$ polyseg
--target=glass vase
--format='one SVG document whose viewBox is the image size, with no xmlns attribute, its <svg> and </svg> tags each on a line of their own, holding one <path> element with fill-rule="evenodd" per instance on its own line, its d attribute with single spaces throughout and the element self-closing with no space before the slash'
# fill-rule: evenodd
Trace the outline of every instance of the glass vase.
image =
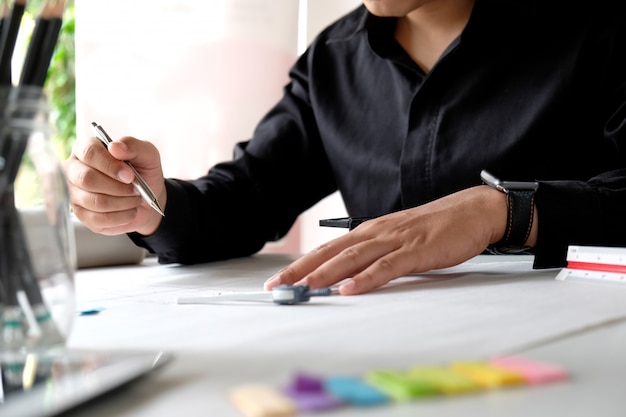
<svg viewBox="0 0 626 417">
<path fill-rule="evenodd" d="M 0 306 L 0 363 L 2 371 L 0 389 L 6 394 L 13 390 L 22 390 L 47 375 L 46 363 L 51 363 L 51 358 L 62 354 L 71 329 L 75 312 L 75 300 L 73 280 L 74 262 L 74 240 L 70 217 L 67 185 L 60 161 L 50 142 L 52 130 L 49 120 L 49 106 L 43 91 L 36 87 L 5 87 L 0 90 Z"/>
</svg>

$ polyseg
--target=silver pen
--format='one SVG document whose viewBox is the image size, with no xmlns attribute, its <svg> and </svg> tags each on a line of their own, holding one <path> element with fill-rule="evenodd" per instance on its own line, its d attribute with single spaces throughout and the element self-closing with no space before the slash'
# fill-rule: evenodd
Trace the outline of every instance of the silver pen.
<svg viewBox="0 0 626 417">
<path fill-rule="evenodd" d="M 138 190 L 144 200 L 157 212 L 164 217 L 164 213 L 160 205 L 156 196 L 147 183 L 143 179 L 129 161 L 124 161 L 132 170 L 135 176 L 135 180 L 132 183 L 134 187 Z M 95 131 L 97 136 L 103 143 L 107 149 L 112 140 L 103 128 L 95 122 L 90 123 Z"/>
</svg>

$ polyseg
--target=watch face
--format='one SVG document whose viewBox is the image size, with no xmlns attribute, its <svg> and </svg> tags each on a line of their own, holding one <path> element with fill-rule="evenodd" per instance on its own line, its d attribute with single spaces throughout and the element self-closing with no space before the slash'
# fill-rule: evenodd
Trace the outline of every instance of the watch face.
<svg viewBox="0 0 626 417">
<path fill-rule="evenodd" d="M 500 184 L 502 187 L 508 190 L 536 190 L 538 186 L 538 182 L 531 182 L 511 181 L 501 181 Z"/>
<path fill-rule="evenodd" d="M 536 190 L 538 186 L 538 182 L 518 181 L 503 181 L 497 178 L 484 169 L 481 173 L 481 178 L 486 184 L 491 186 L 503 192 L 507 192 L 510 190 Z"/>
<path fill-rule="evenodd" d="M 482 170 L 480 175 L 482 180 L 488 185 L 492 186 L 493 187 L 497 187 L 501 181 L 495 177 L 485 170 Z"/>
</svg>

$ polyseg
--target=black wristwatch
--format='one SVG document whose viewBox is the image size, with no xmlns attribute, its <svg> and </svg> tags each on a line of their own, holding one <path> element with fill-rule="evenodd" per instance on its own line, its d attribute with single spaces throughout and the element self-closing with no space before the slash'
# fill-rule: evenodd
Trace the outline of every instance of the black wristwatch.
<svg viewBox="0 0 626 417">
<path fill-rule="evenodd" d="M 525 252 L 530 248 L 524 245 L 530 234 L 533 222 L 534 210 L 534 197 L 538 186 L 538 182 L 502 181 L 495 177 L 485 170 L 481 171 L 481 178 L 484 183 L 506 194 L 507 210 L 507 222 L 504 237 L 500 241 L 490 245 L 487 249 L 493 253 L 521 253 Z"/>
</svg>

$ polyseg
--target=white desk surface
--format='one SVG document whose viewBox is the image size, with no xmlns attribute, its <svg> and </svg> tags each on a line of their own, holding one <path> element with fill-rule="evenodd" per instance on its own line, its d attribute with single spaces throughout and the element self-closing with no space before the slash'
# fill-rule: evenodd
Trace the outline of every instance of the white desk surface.
<svg viewBox="0 0 626 417">
<path fill-rule="evenodd" d="M 505 353 L 515 353 L 561 365 L 573 373 L 570 381 L 537 387 L 508 388 L 464 396 L 429 399 L 366 409 L 348 408 L 318 414 L 328 416 L 533 416 L 624 416 L 626 404 L 626 286 L 555 281 L 557 270 L 532 271 L 532 258 L 526 256 L 510 257 L 481 256 L 457 267 L 419 276 L 402 278 L 377 291 L 360 296 L 313 298 L 308 303 L 284 307 L 270 303 L 229 303 L 210 305 L 178 305 L 175 298 L 241 291 L 260 291 L 263 281 L 294 258 L 284 255 L 259 255 L 255 257 L 195 266 L 159 265 L 152 258 L 134 266 L 80 270 L 76 276 L 78 309 L 103 308 L 98 315 L 76 317 L 69 348 L 104 350 L 164 350 L 174 354 L 174 360 L 165 367 L 133 383 L 64 414 L 68 417 L 242 416 L 227 399 L 227 390 L 242 383 L 259 382 L 281 387 L 299 370 L 323 376 L 348 374 L 357 376 L 374 369 L 406 369 L 415 365 L 479 359 Z"/>
</svg>

